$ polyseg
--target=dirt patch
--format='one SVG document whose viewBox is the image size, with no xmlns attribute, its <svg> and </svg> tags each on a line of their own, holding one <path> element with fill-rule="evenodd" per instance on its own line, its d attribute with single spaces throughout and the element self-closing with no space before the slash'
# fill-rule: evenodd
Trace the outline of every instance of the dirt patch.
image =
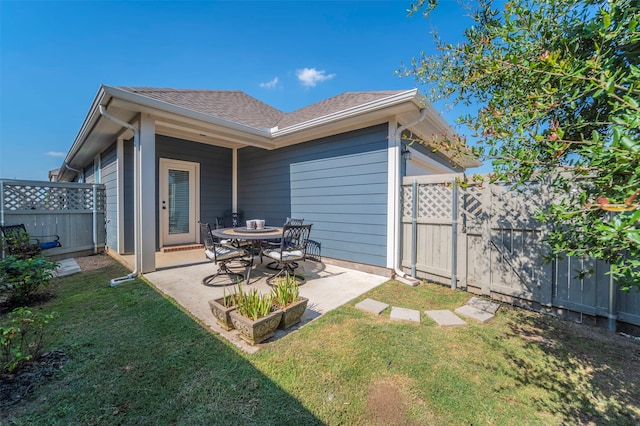
<svg viewBox="0 0 640 426">
<path fill-rule="evenodd" d="M 68 360 L 68 356 L 63 351 L 53 351 L 41 355 L 38 359 L 24 363 L 17 370 L 12 373 L 0 373 L 0 410 L 15 405 L 19 403 L 30 395 L 36 387 L 46 382 L 58 371 L 62 369 Z"/>
<path fill-rule="evenodd" d="M 80 257 L 75 259 L 78 265 L 83 272 L 101 269 L 105 267 L 110 266 L 117 264 L 117 261 L 110 256 L 106 254 L 98 254 L 90 256 Z"/>
<path fill-rule="evenodd" d="M 405 414 L 407 402 L 403 391 L 396 386 L 393 382 L 388 379 L 384 379 L 373 383 L 369 386 L 367 394 L 366 415 L 367 421 L 372 425 L 405 424 Z"/>
</svg>

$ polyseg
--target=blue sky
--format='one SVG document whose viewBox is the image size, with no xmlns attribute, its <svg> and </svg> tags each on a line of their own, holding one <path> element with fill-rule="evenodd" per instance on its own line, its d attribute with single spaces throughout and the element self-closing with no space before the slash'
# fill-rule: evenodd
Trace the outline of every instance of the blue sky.
<svg viewBox="0 0 640 426">
<path fill-rule="evenodd" d="M 58 167 L 77 134 L 100 84 L 114 85 L 229 90 L 240 90 L 283 111 L 288 112 L 346 91 L 391 90 L 416 88 L 414 80 L 395 76 L 393 72 L 423 51 L 432 53 L 434 45 L 429 31 L 435 27 L 446 41 L 457 41 L 470 20 L 455 0 L 442 0 L 440 9 L 428 20 L 419 15 L 408 17 L 407 12 L 411 1 L 221 1 L 177 2 L 161 1 L 0 1 L 0 178 L 46 180 L 48 171 Z M 455 111 L 443 114 L 451 123 L 456 115 Z"/>
</svg>

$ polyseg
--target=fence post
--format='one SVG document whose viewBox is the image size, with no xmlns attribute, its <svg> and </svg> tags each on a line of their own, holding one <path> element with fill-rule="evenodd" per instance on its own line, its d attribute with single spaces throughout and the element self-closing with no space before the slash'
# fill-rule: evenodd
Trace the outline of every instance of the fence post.
<svg viewBox="0 0 640 426">
<path fill-rule="evenodd" d="M 454 176 L 452 186 L 453 184 L 452 199 L 452 242 L 451 244 L 452 248 L 451 257 L 452 255 L 451 268 L 451 288 L 456 290 L 457 284 L 457 258 L 458 216 L 458 184 L 456 179 Z"/>
<path fill-rule="evenodd" d="M 5 225 L 4 216 L 5 207 L 4 192 L 4 181 L 0 179 L 0 225 L 3 226 Z"/>
<path fill-rule="evenodd" d="M 4 226 L 5 225 L 4 216 L 4 211 L 5 207 L 4 202 L 4 181 L 0 179 L 0 226 Z M 0 252 L 1 258 L 5 259 L 5 253 L 4 249 L 5 245 L 3 241 L 0 241 Z"/>
<path fill-rule="evenodd" d="M 97 215 L 97 185 L 93 184 L 92 188 L 93 194 L 93 213 L 92 211 L 93 217 L 93 243 L 94 249 L 93 247 L 94 254 L 97 254 L 97 228 L 98 224 Z"/>
<path fill-rule="evenodd" d="M 616 332 L 617 322 L 617 298 L 616 285 L 615 281 L 611 272 L 611 265 L 609 262 L 609 299 L 608 322 L 608 327 L 609 331 Z M 613 222 L 614 216 L 614 212 L 610 212 L 609 216 L 610 222 Z"/>
<path fill-rule="evenodd" d="M 412 183 L 412 190 L 413 194 L 412 201 L 412 228 L 411 251 L 411 277 L 416 278 L 417 249 L 417 212 L 418 200 L 417 181 L 414 179 Z"/>
<path fill-rule="evenodd" d="M 617 300 L 616 283 L 610 271 L 609 280 L 609 309 L 608 316 L 608 327 L 609 331 L 616 332 L 617 326 Z"/>
</svg>

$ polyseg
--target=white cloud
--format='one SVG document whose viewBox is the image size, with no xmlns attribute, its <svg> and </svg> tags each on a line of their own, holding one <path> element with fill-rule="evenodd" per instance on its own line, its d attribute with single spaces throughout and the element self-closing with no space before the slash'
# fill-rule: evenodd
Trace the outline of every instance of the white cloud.
<svg viewBox="0 0 640 426">
<path fill-rule="evenodd" d="M 317 70 L 314 68 L 304 68 L 296 71 L 297 78 L 303 86 L 315 87 L 317 83 L 329 80 L 335 77 L 336 73 L 330 74 L 326 74 L 326 71 L 322 70 Z"/>
<path fill-rule="evenodd" d="M 45 155 L 53 157 L 65 157 L 66 153 L 65 152 L 49 151 L 50 152 L 46 152 Z"/>
<path fill-rule="evenodd" d="M 269 89 L 273 88 L 277 86 L 279 80 L 277 76 L 272 80 L 267 82 L 260 83 L 259 87 Z"/>
</svg>

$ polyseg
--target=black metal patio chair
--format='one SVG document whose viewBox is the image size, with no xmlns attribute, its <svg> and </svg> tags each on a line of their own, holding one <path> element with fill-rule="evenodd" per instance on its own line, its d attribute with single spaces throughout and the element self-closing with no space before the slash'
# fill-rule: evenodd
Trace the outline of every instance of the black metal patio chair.
<svg viewBox="0 0 640 426">
<path fill-rule="evenodd" d="M 303 284 L 306 280 L 303 276 L 293 274 L 298 262 L 305 261 L 307 246 L 311 230 L 312 224 L 304 225 L 289 225 L 285 224 L 283 228 L 281 240 L 278 248 L 269 248 L 263 249 L 262 253 L 266 256 L 278 262 L 281 266 L 279 271 L 267 279 L 267 283 L 270 284 L 278 277 L 287 274 L 294 276 L 298 280 L 299 284 Z"/>
<path fill-rule="evenodd" d="M 276 249 L 280 247 L 280 240 L 268 240 L 263 242 L 262 246 L 262 250 L 269 249 Z M 283 226 L 290 225 L 303 225 L 305 219 L 299 218 L 295 218 L 287 217 L 285 222 Z M 273 261 L 266 265 L 267 268 L 273 270 L 280 270 L 281 266 L 278 261 Z M 263 251 L 260 251 L 260 262 L 262 263 L 263 259 L 262 255 Z M 293 264 L 294 269 L 297 268 L 297 264 Z M 285 238 L 289 238 L 286 235 Z"/>
<path fill-rule="evenodd" d="M 240 261 L 240 267 L 246 267 L 247 263 L 246 257 L 249 255 L 245 249 L 223 244 L 216 240 L 211 232 L 210 224 L 199 222 L 200 224 L 202 241 L 205 248 L 205 254 L 209 260 L 217 264 L 218 268 L 217 272 L 203 278 L 202 283 L 208 286 L 223 286 L 237 284 L 238 280 L 244 280 L 244 274 L 232 271 L 230 268 L 229 263 L 233 261 Z M 213 282 L 219 275 L 227 275 L 231 281 L 218 284 Z"/>
</svg>

